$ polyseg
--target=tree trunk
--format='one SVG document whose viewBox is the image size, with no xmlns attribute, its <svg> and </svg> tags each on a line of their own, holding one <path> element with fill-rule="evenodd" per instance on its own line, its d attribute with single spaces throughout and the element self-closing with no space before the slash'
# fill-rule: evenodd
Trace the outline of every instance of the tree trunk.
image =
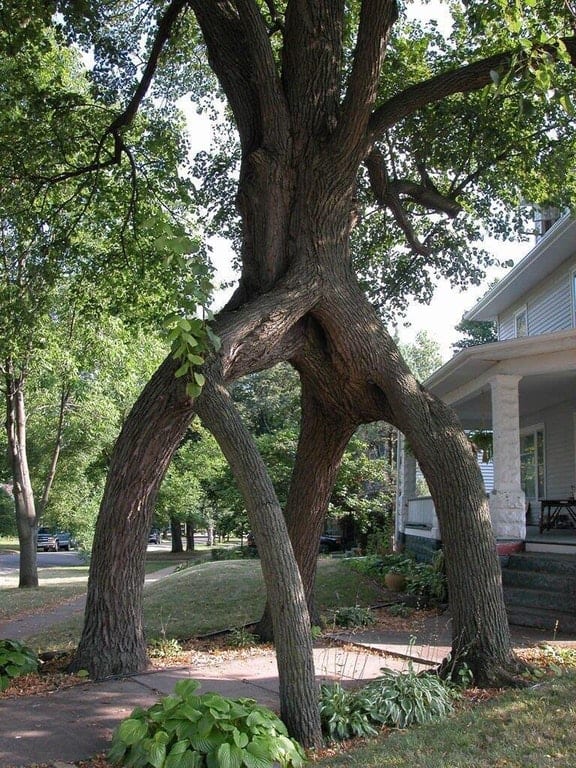
<svg viewBox="0 0 576 768">
<path fill-rule="evenodd" d="M 301 424 L 298 448 L 285 513 L 288 529 L 302 579 L 312 625 L 321 626 L 322 620 L 314 605 L 314 591 L 320 539 L 324 525 L 330 498 L 344 451 L 357 425 L 333 408 L 326 411 L 325 405 L 302 376 Z M 271 616 L 268 603 L 256 629 L 258 635 L 265 640 L 273 640 Z"/>
<path fill-rule="evenodd" d="M 142 605 L 146 550 L 156 494 L 173 454 L 182 440 L 193 413 L 183 380 L 173 377 L 178 364 L 170 356 L 153 376 L 127 418 L 115 446 L 99 515 L 97 521 L 89 574 L 87 597 L 82 636 L 71 669 L 86 669 L 94 680 L 139 672 L 147 667 L 147 651 L 142 620 Z"/>
<path fill-rule="evenodd" d="M 250 521 L 259 545 L 260 558 L 271 609 L 279 672 L 281 717 L 291 734 L 302 743 L 314 747 L 321 747 L 322 740 L 312 647 L 312 637 L 303 586 L 286 528 L 285 521 L 267 472 L 254 441 L 238 414 L 227 391 L 221 386 L 212 387 L 211 382 L 206 384 L 197 404 L 197 411 L 205 426 L 213 433 L 229 463 L 245 500 Z"/>
<path fill-rule="evenodd" d="M 318 310 L 327 330 L 338 345 L 340 356 L 344 347 L 356 367 L 364 371 L 366 379 L 380 388 L 391 408 L 391 421 L 406 435 L 429 485 L 438 516 L 445 555 L 449 593 L 453 617 L 453 644 L 451 656 L 455 674 L 464 662 L 472 670 L 478 683 L 492 685 L 508 681 L 520 668 L 512 650 L 502 587 L 500 566 L 481 474 L 468 440 L 452 410 L 427 392 L 411 374 L 390 337 L 379 325 L 376 315 L 359 288 L 348 282 L 349 293 L 340 286 L 340 302 L 329 301 Z"/>
<path fill-rule="evenodd" d="M 6 389 L 6 426 L 9 460 L 11 468 L 17 527 L 19 540 L 20 552 L 19 587 L 24 588 L 38 588 L 37 551 L 37 519 L 28 463 L 26 436 L 26 415 L 24 393 L 25 374 L 16 375 L 12 361 L 8 361 L 6 365 L 5 383 Z"/>
<path fill-rule="evenodd" d="M 194 551 L 195 547 L 195 539 L 194 541 L 195 531 L 194 524 L 188 520 L 186 523 L 186 551 Z"/>
<path fill-rule="evenodd" d="M 171 549 L 172 553 L 179 553 L 183 552 L 182 532 L 180 520 L 170 517 L 171 533 L 171 540 L 172 544 Z"/>
<path fill-rule="evenodd" d="M 49 469 L 45 480 L 41 498 L 38 507 L 38 518 L 41 519 L 47 506 L 54 481 L 62 444 L 62 437 L 64 426 L 64 419 L 66 408 L 68 404 L 70 396 L 70 388 L 66 386 L 61 390 L 56 433 L 52 453 Z"/>
</svg>

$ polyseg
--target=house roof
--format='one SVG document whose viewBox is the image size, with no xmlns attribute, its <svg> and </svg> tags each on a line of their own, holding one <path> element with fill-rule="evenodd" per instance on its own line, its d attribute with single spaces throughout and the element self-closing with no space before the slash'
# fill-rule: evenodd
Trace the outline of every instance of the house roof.
<svg viewBox="0 0 576 768">
<path fill-rule="evenodd" d="M 576 219 L 567 214 L 557 221 L 546 234 L 512 270 L 481 298 L 473 308 L 463 316 L 465 320 L 493 320 L 506 309 L 515 303 L 530 290 L 536 286 L 566 260 L 573 255 L 576 247 Z"/>
</svg>

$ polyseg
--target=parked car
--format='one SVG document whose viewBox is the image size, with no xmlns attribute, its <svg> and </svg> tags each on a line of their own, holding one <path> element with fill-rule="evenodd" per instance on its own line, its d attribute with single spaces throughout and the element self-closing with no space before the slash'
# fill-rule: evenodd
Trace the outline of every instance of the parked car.
<svg viewBox="0 0 576 768">
<path fill-rule="evenodd" d="M 58 542 L 59 549 L 68 551 L 76 546 L 75 542 L 70 532 L 64 531 L 56 531 L 55 536 Z"/>
<path fill-rule="evenodd" d="M 37 540 L 37 549 L 45 551 L 52 551 L 57 552 L 59 549 L 59 544 L 56 535 L 48 528 L 42 527 L 38 529 Z"/>
<path fill-rule="evenodd" d="M 320 553 L 327 553 L 343 549 L 343 542 L 341 537 L 336 535 L 329 535 L 325 534 L 320 537 L 319 548 Z M 247 547 L 256 549 L 256 541 L 253 533 L 249 532 L 247 535 Z"/>
<path fill-rule="evenodd" d="M 148 543 L 159 544 L 161 543 L 161 533 L 158 529 L 154 529 L 150 532 L 149 536 Z"/>
<path fill-rule="evenodd" d="M 319 547 L 319 551 L 324 554 L 335 551 L 342 550 L 343 548 L 343 542 L 341 536 L 324 534 L 320 538 Z"/>
</svg>

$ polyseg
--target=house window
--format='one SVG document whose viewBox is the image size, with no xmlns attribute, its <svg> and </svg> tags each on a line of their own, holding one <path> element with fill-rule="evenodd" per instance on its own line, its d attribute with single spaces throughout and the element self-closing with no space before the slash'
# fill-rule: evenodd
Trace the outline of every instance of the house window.
<svg viewBox="0 0 576 768">
<path fill-rule="evenodd" d="M 516 338 L 524 337 L 528 335 L 528 329 L 527 310 L 525 306 L 524 308 L 515 314 L 515 334 Z"/>
<path fill-rule="evenodd" d="M 544 471 L 544 432 L 543 427 L 537 427 L 521 432 L 520 439 L 521 481 L 521 486 L 527 499 L 541 499 L 545 497 Z"/>
</svg>

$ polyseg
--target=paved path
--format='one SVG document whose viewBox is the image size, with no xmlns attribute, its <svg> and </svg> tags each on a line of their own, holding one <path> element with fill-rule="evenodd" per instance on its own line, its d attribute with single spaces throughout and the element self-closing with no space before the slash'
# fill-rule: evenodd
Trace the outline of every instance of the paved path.
<svg viewBox="0 0 576 768">
<path fill-rule="evenodd" d="M 48 612 L 25 615 L 12 621 L 0 621 L 0 638 L 8 638 L 18 640 L 24 640 L 28 637 L 41 633 L 44 629 L 59 623 L 73 615 L 84 612 L 86 598 L 85 594 L 62 603 Z M 150 573 L 145 576 L 145 586 L 155 582 L 174 572 L 176 566 L 171 566 Z"/>
</svg>

